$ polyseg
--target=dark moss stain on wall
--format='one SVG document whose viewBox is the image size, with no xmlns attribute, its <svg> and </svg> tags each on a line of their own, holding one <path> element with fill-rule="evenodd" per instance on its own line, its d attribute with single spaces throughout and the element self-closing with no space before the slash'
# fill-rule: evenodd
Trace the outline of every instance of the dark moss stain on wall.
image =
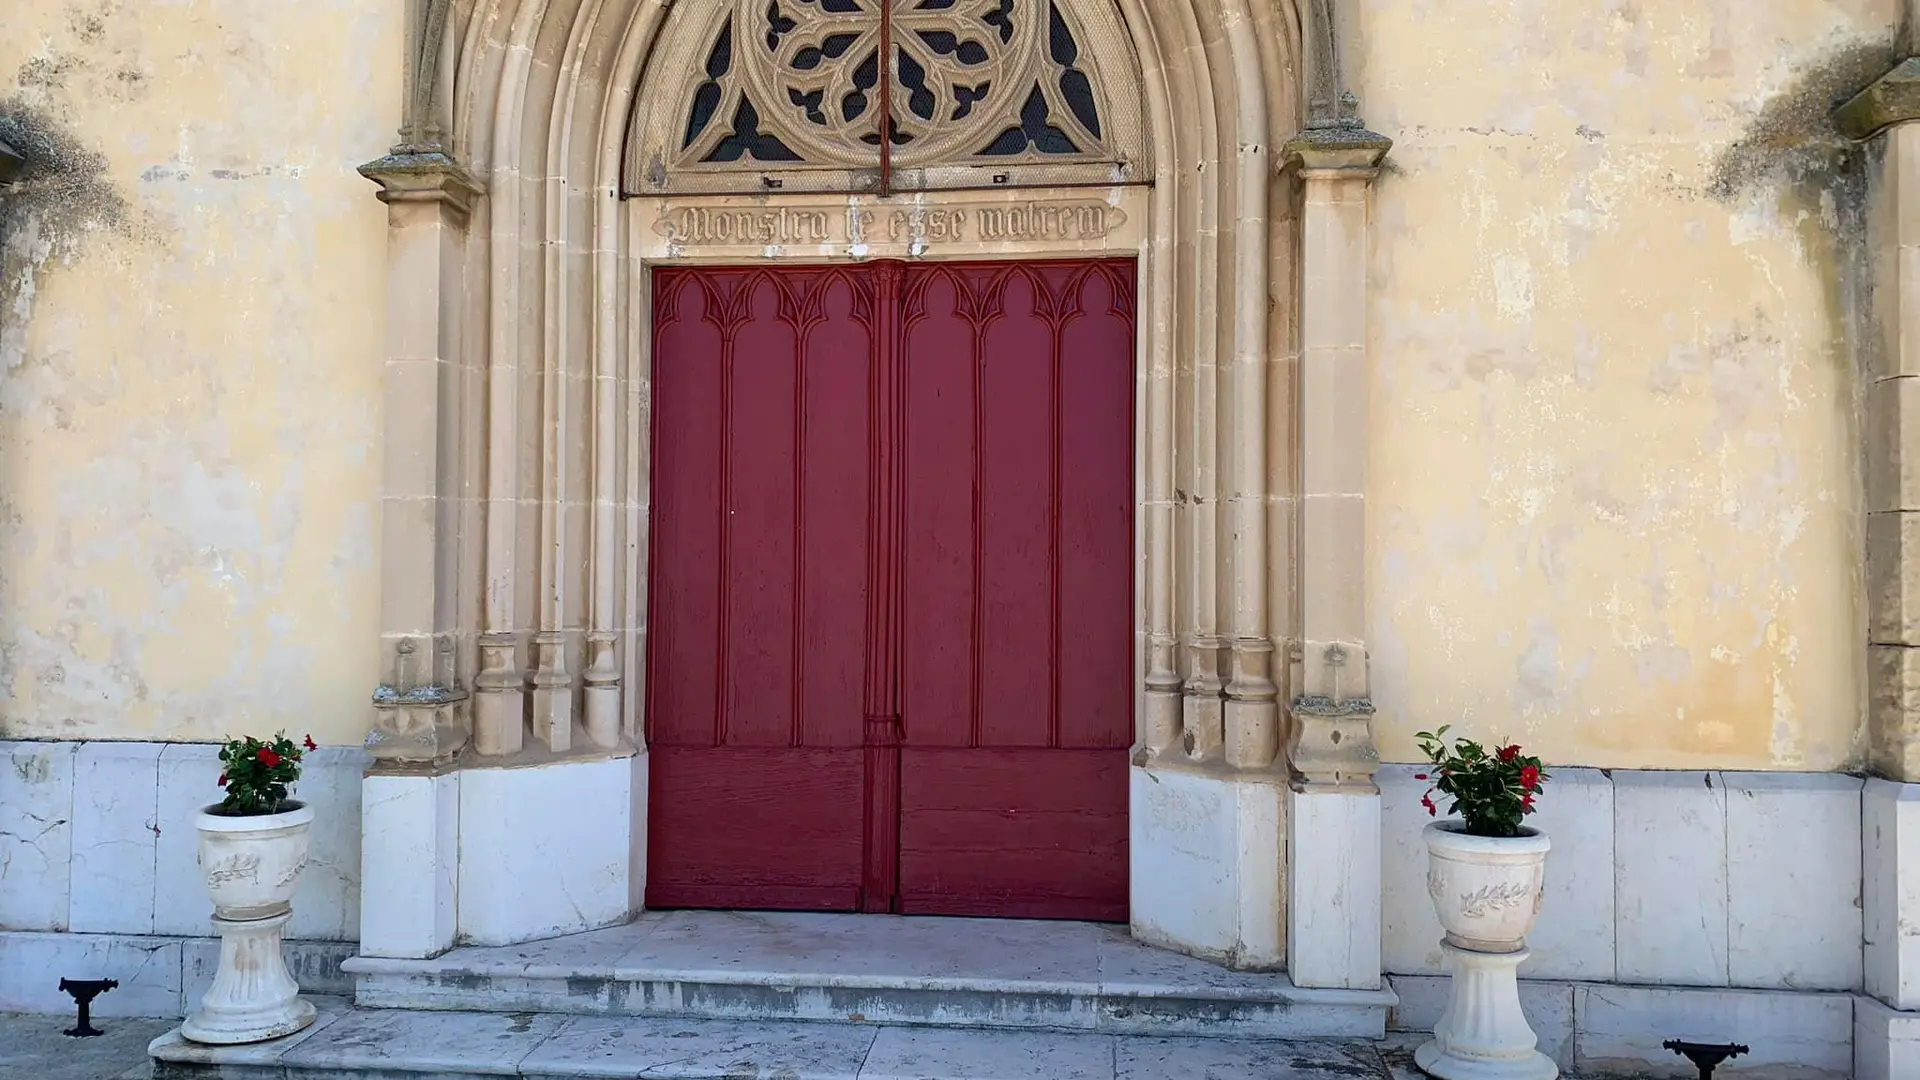
<svg viewBox="0 0 1920 1080">
<path fill-rule="evenodd" d="M 25 159 L 12 184 L 0 188 L 0 347 L 0 354 L 8 365 L 18 363 L 21 334 L 38 274 L 51 259 L 68 264 L 80 255 L 89 238 L 103 231 L 129 233 L 133 218 L 127 199 L 109 177 L 107 157 L 71 132 L 48 109 L 31 104 L 23 94 L 0 99 L 0 137 Z"/>
<path fill-rule="evenodd" d="M 1863 395 L 1878 335 L 1873 322 L 1873 265 L 1868 230 L 1868 178 L 1880 148 L 1859 144 L 1839 134 L 1831 119 L 1833 110 L 1890 70 L 1901 57 L 1893 29 L 1882 38 L 1854 43 L 1807 63 L 1784 89 L 1763 103 L 1741 136 L 1715 159 L 1708 196 L 1728 204 L 1773 195 L 1782 220 L 1795 224 L 1801 247 L 1821 280 L 1830 369 L 1849 386 L 1853 405 L 1844 419 L 1848 426 L 1844 445 L 1860 446 Z M 1864 461 L 1855 453 L 1853 484 L 1857 496 L 1864 486 Z"/>
</svg>

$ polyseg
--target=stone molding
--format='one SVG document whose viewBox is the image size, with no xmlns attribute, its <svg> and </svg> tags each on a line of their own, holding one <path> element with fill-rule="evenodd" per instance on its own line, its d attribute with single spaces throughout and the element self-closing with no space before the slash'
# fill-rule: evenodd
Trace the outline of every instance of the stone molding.
<svg viewBox="0 0 1920 1080">
<path fill-rule="evenodd" d="M 1920 119 L 1920 57 L 1909 57 L 1836 109 L 1832 117 L 1836 127 L 1847 138 L 1864 141 L 1894 125 Z"/>
<path fill-rule="evenodd" d="M 439 148 L 420 150 L 397 148 L 394 152 L 359 167 L 357 172 L 380 185 L 379 199 L 390 205 L 397 203 L 441 204 L 460 227 L 465 227 L 474 203 L 482 193 L 481 188 L 451 156 Z"/>
<path fill-rule="evenodd" d="M 1920 59 L 1910 59 L 1835 113 L 1835 122 L 1846 134 L 1870 138 L 1867 148 L 1867 258 L 1872 284 L 1866 291 L 1870 332 L 1859 345 L 1863 354 L 1864 562 L 1867 608 L 1867 764 L 1875 774 L 1900 781 L 1920 780 L 1920 274 L 1920 137 L 1920 90 Z"/>
</svg>

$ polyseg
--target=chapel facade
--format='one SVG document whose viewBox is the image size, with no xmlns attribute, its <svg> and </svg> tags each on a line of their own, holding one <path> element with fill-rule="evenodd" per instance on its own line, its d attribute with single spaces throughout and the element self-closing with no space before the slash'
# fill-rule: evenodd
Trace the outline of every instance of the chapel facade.
<svg viewBox="0 0 1920 1080">
<path fill-rule="evenodd" d="M 1792 1031 L 1759 1065 L 1814 1075 L 1909 1076 L 1920 1050 L 1920 727 L 1911 671 L 1920 636 L 1910 432 L 1917 59 L 1897 0 L 1690 14 L 1654 1 L 1537 15 L 1331 0 L 424 0 L 245 18 L 28 2 L 0 115 L 0 342 L 21 406 L 0 427 L 12 455 L 0 654 L 11 680 L 0 805 L 55 824 L 31 842 L 0 833 L 0 938 L 58 959 L 172 948 L 173 979 L 140 1000 L 184 1003 L 206 931 L 182 861 L 215 739 L 259 727 L 315 728 L 316 854 L 287 946 L 327 986 L 419 977 L 450 950 L 567 939 L 664 911 L 770 911 L 1122 925 L 1133 942 L 1285 984 L 1312 1035 L 1432 1029 L 1446 985 L 1425 873 L 1416 734 L 1440 726 L 1541 752 L 1555 775 L 1539 820 L 1556 845 L 1522 1001 L 1563 1070 L 1664 1067 L 1663 1037 Z M 0 953 L 0 1010 L 54 1008 L 26 978 Z"/>
</svg>

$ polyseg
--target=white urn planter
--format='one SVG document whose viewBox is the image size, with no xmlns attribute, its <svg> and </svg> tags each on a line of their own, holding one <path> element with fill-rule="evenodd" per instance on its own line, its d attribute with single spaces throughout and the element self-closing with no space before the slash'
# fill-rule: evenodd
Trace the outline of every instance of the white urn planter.
<svg viewBox="0 0 1920 1080">
<path fill-rule="evenodd" d="M 188 1039 L 207 1044 L 230 1045 L 264 1041 L 297 1032 L 314 1022 L 315 1007 L 298 997 L 298 985 L 288 971 L 283 952 L 284 928 L 291 914 L 290 902 L 308 858 L 312 808 L 289 801 L 280 812 L 271 815 L 225 816 L 208 806 L 198 816 L 198 861 L 214 906 L 213 925 L 221 940 L 217 972 L 199 1007 L 186 1017 L 180 1032 Z"/>
<path fill-rule="evenodd" d="M 1516 838 L 1470 836 L 1458 820 L 1427 824 L 1424 835 L 1429 855 L 1428 890 L 1446 935 L 1442 944 L 1452 975 L 1449 1002 L 1430 1040 L 1416 1049 L 1415 1062 L 1423 1071 L 1442 1080 L 1552 1080 L 1559 1075 L 1556 1064 L 1537 1050 L 1537 1039 L 1520 1008 L 1517 969 L 1528 957 L 1524 940 L 1539 913 L 1550 841 L 1538 831 L 1523 828 Z"/>
</svg>

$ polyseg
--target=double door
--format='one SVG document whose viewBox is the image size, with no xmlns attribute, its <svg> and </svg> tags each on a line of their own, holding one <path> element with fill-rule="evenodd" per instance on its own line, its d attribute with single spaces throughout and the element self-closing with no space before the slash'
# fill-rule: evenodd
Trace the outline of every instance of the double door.
<svg viewBox="0 0 1920 1080">
<path fill-rule="evenodd" d="M 1134 263 L 1130 260 L 1001 263 L 872 263 L 833 267 L 663 268 L 653 272 L 652 493 L 648 643 L 648 905 L 1125 920 L 1127 893 L 1127 755 L 1132 729 Z"/>
</svg>

